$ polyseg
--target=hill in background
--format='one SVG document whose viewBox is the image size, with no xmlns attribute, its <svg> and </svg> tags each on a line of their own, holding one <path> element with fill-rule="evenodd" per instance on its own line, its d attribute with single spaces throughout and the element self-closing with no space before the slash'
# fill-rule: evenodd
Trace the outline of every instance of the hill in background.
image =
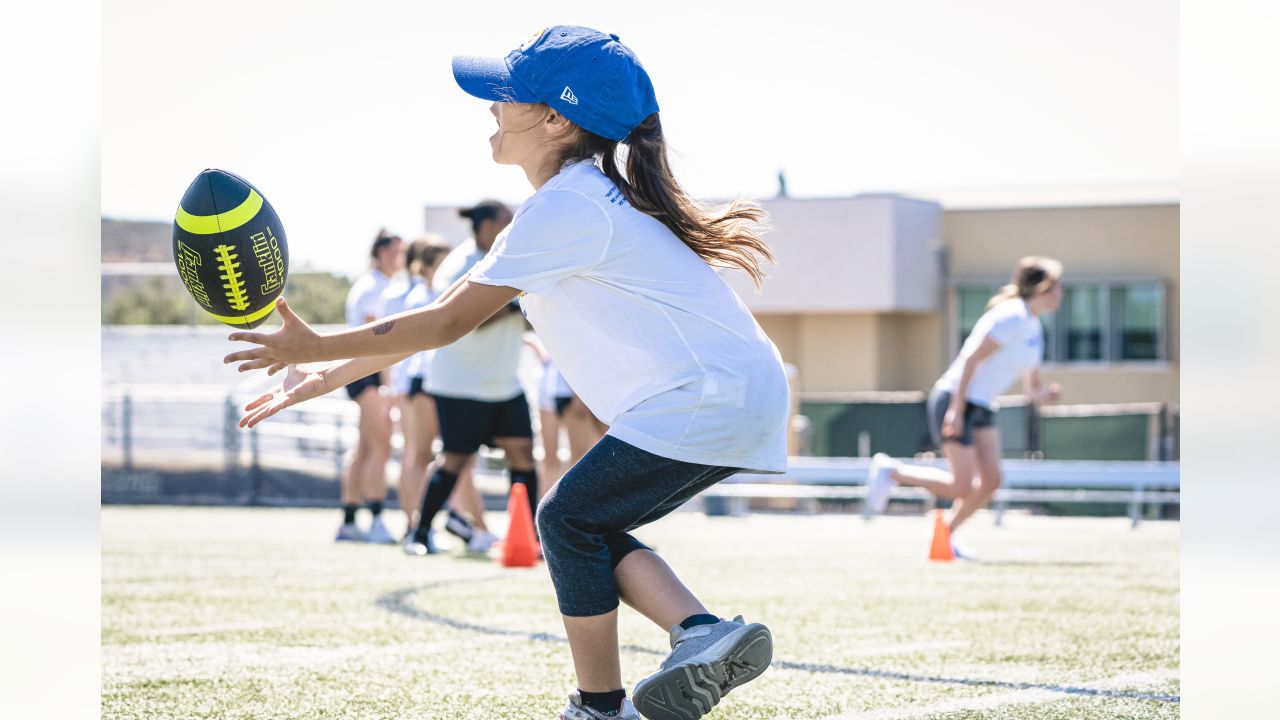
<svg viewBox="0 0 1280 720">
<path fill-rule="evenodd" d="M 172 262 L 171 238 L 172 228 L 171 223 L 159 221 L 140 221 L 103 218 L 101 230 L 102 254 L 102 263 Z"/>
<path fill-rule="evenodd" d="M 103 325 L 207 325 L 218 324 L 196 304 L 182 284 L 173 265 L 171 224 L 163 221 L 145 221 L 102 218 L 101 233 L 101 248 L 104 271 L 102 276 L 101 321 Z M 341 324 L 345 322 L 345 299 L 352 283 L 344 276 L 332 273 L 311 271 L 296 267 L 290 269 L 285 294 L 294 310 L 311 324 Z M 136 267 L 107 271 L 111 264 L 144 264 Z M 267 325 L 278 324 L 274 315 Z M 165 272 L 165 265 L 173 271 Z"/>
</svg>

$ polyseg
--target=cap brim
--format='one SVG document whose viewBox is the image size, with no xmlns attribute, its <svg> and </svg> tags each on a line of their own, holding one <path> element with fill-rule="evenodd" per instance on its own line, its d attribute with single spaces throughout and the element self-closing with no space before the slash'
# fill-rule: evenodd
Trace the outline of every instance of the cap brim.
<svg viewBox="0 0 1280 720">
<path fill-rule="evenodd" d="M 505 59 L 468 56 L 455 56 L 452 61 L 452 67 L 455 80 L 462 90 L 475 97 L 489 101 L 530 103 L 539 101 L 527 90 L 513 79 Z"/>
</svg>

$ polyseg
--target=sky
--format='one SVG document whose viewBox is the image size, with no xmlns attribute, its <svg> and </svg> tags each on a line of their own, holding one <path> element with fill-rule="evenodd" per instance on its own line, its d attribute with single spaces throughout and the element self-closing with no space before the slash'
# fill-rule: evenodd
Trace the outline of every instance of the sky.
<svg viewBox="0 0 1280 720">
<path fill-rule="evenodd" d="M 537 3 L 496 0 L 470 3 L 225 0 L 215 4 L 144 0 L 108 0 L 102 5 L 102 213 L 113 218 L 170 220 L 187 185 L 206 166 L 230 170 L 251 180 L 274 206 L 286 230 L 294 269 L 306 266 L 352 274 L 364 269 L 370 242 L 380 226 L 409 238 L 423 231 L 423 206 L 465 205 L 490 196 L 516 205 L 532 192 L 520 168 L 493 164 L 487 140 L 495 128 L 486 103 L 464 94 L 453 81 L 449 59 L 456 54 L 502 56 L 551 24 L 580 24 L 615 33 L 638 54 L 654 82 L 677 176 L 694 195 L 710 198 L 774 196 L 781 169 L 792 197 L 835 197 L 867 192 L 896 192 L 935 199 L 950 207 L 1016 204 L 1078 204 L 1177 199 L 1179 182 L 1178 5 L 1176 1 L 921 0 L 759 3 L 753 2 Z"/>
</svg>

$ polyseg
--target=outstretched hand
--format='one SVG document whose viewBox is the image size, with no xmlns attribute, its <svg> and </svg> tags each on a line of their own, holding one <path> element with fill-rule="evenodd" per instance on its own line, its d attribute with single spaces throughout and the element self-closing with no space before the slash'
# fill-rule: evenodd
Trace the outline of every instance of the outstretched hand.
<svg viewBox="0 0 1280 720">
<path fill-rule="evenodd" d="M 228 340 L 257 343 L 260 347 L 228 354 L 224 359 L 224 363 L 240 362 L 239 372 L 263 368 L 268 368 L 268 374 L 272 375 L 289 365 L 316 360 L 316 351 L 322 338 L 304 321 L 292 312 L 284 298 L 276 299 L 276 307 L 283 322 L 278 330 L 272 333 L 246 332 L 237 332 L 230 335 Z"/>
<path fill-rule="evenodd" d="M 250 428 L 265 419 L 288 407 L 324 394 L 328 392 L 323 374 L 318 371 L 310 371 L 294 365 L 289 365 L 282 384 L 274 389 L 261 395 L 246 405 L 244 416 L 239 420 L 239 427 Z"/>
</svg>

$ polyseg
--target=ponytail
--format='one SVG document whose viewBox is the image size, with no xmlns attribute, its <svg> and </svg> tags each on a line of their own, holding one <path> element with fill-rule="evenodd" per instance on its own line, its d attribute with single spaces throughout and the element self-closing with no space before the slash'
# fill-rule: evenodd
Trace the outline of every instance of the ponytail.
<svg viewBox="0 0 1280 720">
<path fill-rule="evenodd" d="M 765 276 L 761 262 L 777 263 L 762 235 L 766 231 L 764 210 L 756 203 L 738 200 L 725 205 L 713 206 L 700 203 L 691 198 L 677 182 L 668 164 L 665 140 L 658 114 L 654 113 L 633 130 L 623 143 L 606 139 L 579 128 L 577 137 L 560 159 L 561 165 L 580 160 L 599 158 L 601 168 L 634 208 L 660 221 L 707 263 L 715 267 L 735 267 L 749 273 L 758 290 Z"/>
<path fill-rule="evenodd" d="M 1064 269 L 1060 262 L 1051 258 L 1036 256 L 1028 256 L 1021 259 L 1014 273 L 1010 283 L 1003 286 L 998 293 L 989 300 L 986 307 L 988 310 L 1009 299 L 1020 298 L 1027 300 L 1051 289 L 1059 280 Z"/>
<path fill-rule="evenodd" d="M 990 298 L 986 305 L 986 309 L 989 310 L 1000 303 L 1013 298 L 1019 297 L 1018 286 L 1011 283 L 1001 287 L 997 294 Z"/>
</svg>

